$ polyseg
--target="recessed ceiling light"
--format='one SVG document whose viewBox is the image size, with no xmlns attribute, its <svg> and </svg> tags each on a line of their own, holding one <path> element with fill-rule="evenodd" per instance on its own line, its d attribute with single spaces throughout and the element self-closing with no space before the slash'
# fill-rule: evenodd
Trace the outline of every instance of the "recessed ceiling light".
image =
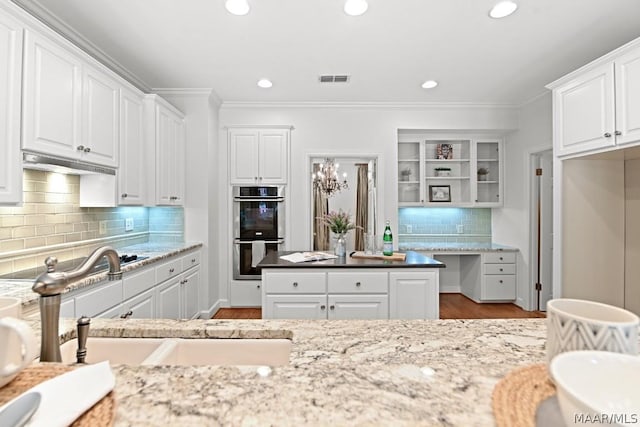
<svg viewBox="0 0 640 427">
<path fill-rule="evenodd" d="M 226 0 L 225 6 L 229 13 L 240 16 L 248 14 L 250 7 L 247 0 Z"/>
<path fill-rule="evenodd" d="M 437 85 L 438 87 L 438 82 L 434 80 L 427 80 L 422 84 L 422 88 L 427 89 L 431 89 L 436 87 Z"/>
<path fill-rule="evenodd" d="M 508 0 L 502 1 L 493 6 L 489 13 L 489 16 L 497 19 L 506 17 L 510 15 L 515 12 L 518 6 L 515 2 Z"/>
<path fill-rule="evenodd" d="M 274 85 L 273 84 L 269 79 L 260 79 L 257 83 L 258 86 L 262 88 L 270 88 Z"/>
<path fill-rule="evenodd" d="M 344 12 L 351 16 L 359 16 L 365 13 L 368 8 L 368 4 L 366 0 L 346 0 L 344 7 Z"/>
</svg>

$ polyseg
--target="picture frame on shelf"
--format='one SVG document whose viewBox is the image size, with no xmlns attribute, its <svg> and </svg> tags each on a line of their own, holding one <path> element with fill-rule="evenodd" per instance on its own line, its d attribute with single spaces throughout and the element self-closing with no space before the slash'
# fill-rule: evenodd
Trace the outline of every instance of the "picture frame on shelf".
<svg viewBox="0 0 640 427">
<path fill-rule="evenodd" d="M 429 185 L 429 202 L 451 202 L 451 196 L 450 185 Z"/>
<path fill-rule="evenodd" d="M 453 159 L 453 146 L 452 144 L 444 143 L 439 143 L 436 147 L 436 159 L 443 160 L 449 160 Z"/>
</svg>

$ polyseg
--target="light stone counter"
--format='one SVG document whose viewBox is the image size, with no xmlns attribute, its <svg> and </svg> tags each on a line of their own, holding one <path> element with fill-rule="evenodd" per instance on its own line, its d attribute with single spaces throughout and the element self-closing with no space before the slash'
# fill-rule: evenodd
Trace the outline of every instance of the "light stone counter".
<svg viewBox="0 0 640 427">
<path fill-rule="evenodd" d="M 164 366 L 144 367 L 112 365 L 116 378 L 117 426 L 296 425 L 491 426 L 495 424 L 491 409 L 491 393 L 496 382 L 515 367 L 544 361 L 544 343 L 546 335 L 544 319 L 470 320 L 297 321 L 287 320 L 195 320 L 189 321 L 92 319 L 91 335 L 133 337 L 252 338 L 290 338 L 293 343 L 289 366 L 275 367 L 269 377 L 259 377 L 254 367 L 168 367 Z M 73 321 L 65 322 L 63 330 L 66 339 L 72 336 Z"/>
</svg>

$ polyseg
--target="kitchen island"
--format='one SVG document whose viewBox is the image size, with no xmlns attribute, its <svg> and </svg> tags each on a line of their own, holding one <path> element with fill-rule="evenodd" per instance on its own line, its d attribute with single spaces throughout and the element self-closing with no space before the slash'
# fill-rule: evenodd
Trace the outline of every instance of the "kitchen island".
<svg viewBox="0 0 640 427">
<path fill-rule="evenodd" d="M 331 320 L 350 319 L 439 319 L 439 271 L 445 264 L 413 251 L 407 252 L 404 260 L 355 258 L 350 256 L 307 262 L 291 262 L 281 257 L 296 253 L 290 251 L 270 252 L 257 266 L 261 270 L 262 316 L 266 319 L 327 319 Z"/>
<path fill-rule="evenodd" d="M 210 366 L 112 366 L 116 379 L 115 395 L 117 412 L 115 426 L 232 425 L 296 425 L 493 426 L 495 422 L 491 408 L 491 393 L 496 383 L 513 368 L 544 361 L 544 345 L 546 334 L 544 319 L 474 320 L 386 320 L 382 321 L 234 320 L 202 320 L 180 321 L 131 319 L 125 320 L 93 319 L 90 335 L 121 337 L 255 338 L 285 338 L 293 340 L 288 366 L 274 367 L 269 376 L 258 375 L 256 367 Z M 74 335 L 75 322 L 70 319 L 61 326 L 67 340 Z"/>
</svg>

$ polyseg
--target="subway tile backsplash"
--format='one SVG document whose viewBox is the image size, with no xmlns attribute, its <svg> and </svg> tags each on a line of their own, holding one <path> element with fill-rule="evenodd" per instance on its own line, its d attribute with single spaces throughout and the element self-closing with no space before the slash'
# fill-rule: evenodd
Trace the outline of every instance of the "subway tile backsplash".
<svg viewBox="0 0 640 427">
<path fill-rule="evenodd" d="M 23 174 L 24 206 L 0 207 L 0 275 L 37 266 L 47 255 L 54 255 L 63 260 L 84 256 L 91 252 L 95 247 L 107 244 L 117 247 L 146 242 L 183 241 L 184 215 L 182 208 L 115 207 L 111 208 L 80 208 L 79 203 L 79 176 L 32 170 L 25 170 Z M 125 231 L 125 218 L 133 218 L 133 231 Z"/>
<path fill-rule="evenodd" d="M 487 243 L 491 241 L 491 209 L 487 208 L 428 208 L 410 207 L 399 209 L 398 222 L 399 243 L 415 242 L 480 243 Z M 459 226 L 462 226 L 462 233 L 459 232 Z"/>
</svg>

